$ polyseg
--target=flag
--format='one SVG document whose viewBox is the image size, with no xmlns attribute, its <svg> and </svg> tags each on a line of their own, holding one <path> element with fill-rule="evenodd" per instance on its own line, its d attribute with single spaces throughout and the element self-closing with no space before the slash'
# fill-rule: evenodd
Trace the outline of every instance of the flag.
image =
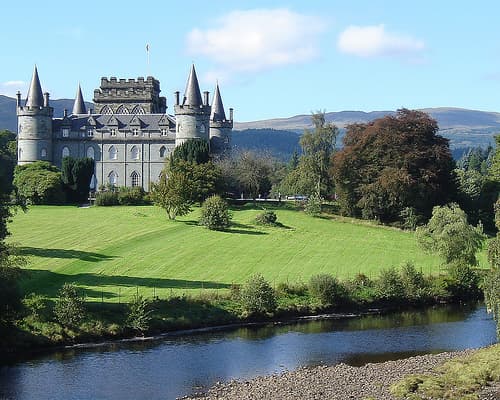
<svg viewBox="0 0 500 400">
<path fill-rule="evenodd" d="M 149 44 L 146 44 L 146 51 L 149 52 L 149 48 L 150 48 Z"/>
</svg>

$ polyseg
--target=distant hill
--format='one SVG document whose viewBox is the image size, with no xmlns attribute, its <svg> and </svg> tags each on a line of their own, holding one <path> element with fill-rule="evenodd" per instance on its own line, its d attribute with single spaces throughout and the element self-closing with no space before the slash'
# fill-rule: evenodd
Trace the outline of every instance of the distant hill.
<svg viewBox="0 0 500 400">
<path fill-rule="evenodd" d="M 288 159 L 295 149 L 299 149 L 299 139 L 305 128 L 311 127 L 311 115 L 298 115 L 287 118 L 280 118 L 257 121 L 235 123 L 233 139 L 233 145 L 238 149 L 249 149 L 259 151 L 267 151 L 282 159 Z M 437 120 L 440 128 L 440 134 L 450 139 L 451 148 L 455 150 L 478 146 L 485 147 L 494 143 L 493 136 L 500 132 L 500 113 L 454 108 L 428 108 L 420 110 L 428 113 Z M 349 124 L 357 122 L 367 122 L 388 115 L 393 115 L 396 111 L 374 111 L 370 112 L 354 111 L 326 112 L 326 121 L 335 123 L 340 129 L 339 146 L 344 132 L 344 128 Z M 16 99 L 0 95 L 0 129 L 8 129 L 16 132 Z M 61 117 L 65 108 L 71 113 L 74 99 L 60 99 L 51 101 L 55 117 Z M 93 107 L 92 103 L 87 103 L 87 107 Z"/>
</svg>

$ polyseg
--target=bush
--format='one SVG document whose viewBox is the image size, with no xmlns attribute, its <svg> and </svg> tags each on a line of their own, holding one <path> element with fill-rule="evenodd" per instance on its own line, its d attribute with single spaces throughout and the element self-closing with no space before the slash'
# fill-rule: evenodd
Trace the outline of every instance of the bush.
<svg viewBox="0 0 500 400">
<path fill-rule="evenodd" d="M 241 288 L 240 297 L 244 311 L 249 314 L 261 314 L 274 312 L 277 304 L 276 295 L 273 289 L 260 273 L 249 278 L 245 285 Z"/>
<path fill-rule="evenodd" d="M 255 218 L 255 222 L 260 225 L 275 225 L 277 221 L 277 216 L 275 212 L 270 210 L 266 210 L 263 212 L 258 214 Z"/>
<path fill-rule="evenodd" d="M 304 211 L 308 214 L 313 216 L 317 216 L 321 213 L 322 199 L 319 195 L 315 194 L 312 194 L 308 199 L 305 204 Z"/>
<path fill-rule="evenodd" d="M 45 161 L 38 161 L 29 164 L 16 166 L 15 170 L 13 183 L 16 187 L 19 196 L 26 199 L 29 204 L 62 204 L 65 200 L 65 196 L 60 171 L 49 163 Z"/>
<path fill-rule="evenodd" d="M 128 306 L 128 313 L 126 322 L 126 326 L 131 328 L 142 333 L 148 330 L 150 325 L 151 317 L 151 312 L 152 311 L 148 310 L 149 306 L 149 301 L 140 295 L 136 294 L 133 298 L 131 302 Z"/>
<path fill-rule="evenodd" d="M 227 204 L 220 196 L 216 195 L 212 195 L 206 199 L 203 203 L 201 210 L 200 224 L 203 225 L 212 230 L 222 230 L 228 227 L 230 223 L 231 216 Z"/>
<path fill-rule="evenodd" d="M 453 297 L 458 300 L 471 300 L 480 298 L 481 294 L 479 287 L 480 278 L 477 272 L 465 263 L 457 261 L 457 262 L 447 264 L 448 276 L 446 280 L 447 285 L 447 289 Z"/>
<path fill-rule="evenodd" d="M 23 299 L 23 304 L 32 319 L 36 321 L 42 321 L 45 319 L 45 315 L 47 307 L 47 300 L 44 296 L 35 294 L 36 293 L 32 293 Z"/>
<path fill-rule="evenodd" d="M 311 277 L 309 283 L 309 290 L 311 294 L 315 297 L 324 305 L 336 305 L 340 303 L 344 300 L 346 296 L 346 292 L 345 288 L 336 278 L 331 275 L 327 274 L 319 274 Z"/>
<path fill-rule="evenodd" d="M 424 300 L 429 294 L 428 285 L 422 273 L 416 270 L 415 266 L 411 263 L 408 262 L 402 266 L 400 274 L 404 289 L 405 296 L 407 300 L 413 301 L 417 301 Z"/>
<path fill-rule="evenodd" d="M 102 191 L 104 192 L 100 192 L 96 193 L 95 205 L 98 206 L 111 206 L 118 205 L 119 203 L 118 197 L 118 193 L 114 191 Z"/>
<path fill-rule="evenodd" d="M 118 194 L 118 203 L 121 205 L 140 205 L 145 203 L 145 193 L 142 187 L 137 186 L 135 187 L 120 187 Z"/>
<path fill-rule="evenodd" d="M 377 295 L 381 300 L 392 301 L 396 301 L 398 302 L 404 299 L 405 295 L 405 288 L 402 280 L 395 268 L 390 268 L 381 271 L 379 278 L 376 282 Z"/>
<path fill-rule="evenodd" d="M 65 283 L 59 291 L 58 297 L 55 304 L 54 312 L 57 322 L 64 326 L 71 327 L 76 327 L 83 319 L 85 315 L 84 298 L 78 294 L 77 287 L 73 284 Z"/>
</svg>

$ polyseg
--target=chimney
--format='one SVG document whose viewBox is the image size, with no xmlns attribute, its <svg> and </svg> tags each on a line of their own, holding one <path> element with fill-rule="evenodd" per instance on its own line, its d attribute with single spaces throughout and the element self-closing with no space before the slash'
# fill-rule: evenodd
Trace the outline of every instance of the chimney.
<svg viewBox="0 0 500 400">
<path fill-rule="evenodd" d="M 65 119 L 68 115 L 68 111 L 65 107 L 63 110 L 63 115 Z"/>
<path fill-rule="evenodd" d="M 17 100 L 17 107 L 20 107 L 21 105 L 21 92 L 19 91 L 18 90 L 16 94 Z"/>
<path fill-rule="evenodd" d="M 180 96 L 180 92 L 178 91 L 176 91 L 175 94 L 175 105 L 179 105 Z"/>
<path fill-rule="evenodd" d="M 50 93 L 46 92 L 44 94 L 44 107 L 49 107 L 49 94 Z"/>
<path fill-rule="evenodd" d="M 230 121 L 233 122 L 233 113 L 234 109 L 232 108 L 229 109 L 230 113 Z"/>
<path fill-rule="evenodd" d="M 209 92 L 207 91 L 202 92 L 204 93 L 204 105 L 207 106 L 209 105 Z"/>
</svg>

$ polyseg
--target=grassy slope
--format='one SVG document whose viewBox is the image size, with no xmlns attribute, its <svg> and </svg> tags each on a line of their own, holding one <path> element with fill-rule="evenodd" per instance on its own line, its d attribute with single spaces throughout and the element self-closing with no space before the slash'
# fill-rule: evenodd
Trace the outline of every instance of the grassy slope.
<svg viewBox="0 0 500 400">
<path fill-rule="evenodd" d="M 232 283 L 242 283 L 253 273 L 259 272 L 272 282 L 289 281 L 305 281 L 313 274 L 326 272 L 346 278 L 360 272 L 373 276 L 382 268 L 399 265 L 406 261 L 412 261 L 426 273 L 438 271 L 439 260 L 422 252 L 417 248 L 413 234 L 387 228 L 355 223 L 340 219 L 321 219 L 309 217 L 300 212 L 284 209 L 277 209 L 278 220 L 285 226 L 280 228 L 265 228 L 253 225 L 253 218 L 260 211 L 249 208 L 234 211 L 235 226 L 228 232 L 215 232 L 196 225 L 198 210 L 176 221 L 168 221 L 161 209 L 152 206 L 140 207 L 84 208 L 39 206 L 30 208 L 28 213 L 18 213 L 10 225 L 12 235 L 10 241 L 18 244 L 30 261 L 31 277 L 24 282 L 25 290 L 40 292 L 53 297 L 63 282 L 75 282 L 86 289 L 90 298 L 116 302 L 119 294 L 121 301 L 133 294 L 138 286 L 141 293 L 150 298 L 154 292 L 161 297 L 166 296 L 172 291 L 227 287 Z"/>
</svg>

